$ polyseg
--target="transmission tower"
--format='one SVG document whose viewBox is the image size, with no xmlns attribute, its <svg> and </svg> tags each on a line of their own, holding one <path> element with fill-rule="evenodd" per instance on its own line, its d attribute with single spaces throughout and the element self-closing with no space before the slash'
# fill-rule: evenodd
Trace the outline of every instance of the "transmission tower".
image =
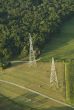
<svg viewBox="0 0 74 110">
<path fill-rule="evenodd" d="M 29 34 L 29 40 L 30 44 L 29 57 L 29 64 L 36 64 L 35 55 L 33 48 L 32 39 L 30 32 Z"/>
<path fill-rule="evenodd" d="M 58 81 L 56 71 L 54 59 L 52 56 L 52 62 L 51 69 L 50 80 L 50 84 L 51 88 L 52 86 L 56 86 L 58 89 Z"/>
</svg>

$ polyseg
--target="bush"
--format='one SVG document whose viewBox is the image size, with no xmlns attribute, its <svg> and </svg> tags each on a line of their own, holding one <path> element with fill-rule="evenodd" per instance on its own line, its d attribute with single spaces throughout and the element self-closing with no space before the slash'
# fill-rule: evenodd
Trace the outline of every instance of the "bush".
<svg viewBox="0 0 74 110">
<path fill-rule="evenodd" d="M 1 64 L 1 66 L 4 70 L 5 69 L 9 67 L 11 67 L 11 62 L 5 62 Z"/>
</svg>

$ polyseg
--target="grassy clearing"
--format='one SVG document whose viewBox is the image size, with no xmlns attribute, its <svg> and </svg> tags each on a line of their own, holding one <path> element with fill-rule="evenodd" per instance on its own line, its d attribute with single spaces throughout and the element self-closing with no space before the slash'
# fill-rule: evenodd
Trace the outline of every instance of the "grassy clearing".
<svg viewBox="0 0 74 110">
<path fill-rule="evenodd" d="M 43 51 L 42 56 L 43 59 L 42 60 L 48 61 L 52 56 L 58 59 L 74 59 L 74 16 L 70 21 L 66 22 L 61 28 L 61 30 L 58 34 L 57 32 L 57 35 L 54 36 L 49 43 L 49 44 L 46 45 Z"/>
<path fill-rule="evenodd" d="M 63 70 L 65 70 L 63 62 L 57 62 L 56 64 L 56 68 L 59 84 L 59 89 L 54 88 L 50 88 L 49 79 L 50 81 L 50 72 L 51 64 L 48 62 L 39 62 L 35 68 L 35 66 L 33 67 L 28 66 L 28 64 L 21 63 L 17 65 L 18 64 L 14 64 L 13 67 L 10 68 L 3 71 L 0 70 L 0 78 L 1 80 L 5 80 L 27 87 L 44 94 L 61 101 L 66 102 L 65 98 L 66 99 L 67 97 L 69 102 L 70 101 L 73 105 L 74 101 L 74 84 L 73 86 L 74 80 L 73 82 L 74 77 L 73 72 L 74 74 L 74 68 L 73 70 L 74 64 L 68 64 L 66 67 L 66 71 Z M 72 108 L 66 107 L 63 106 L 57 103 L 42 97 L 36 94 L 30 92 L 11 85 L 2 83 L 0 81 L 0 110 L 73 110 Z M 61 32 L 53 39 L 52 37 L 50 44 L 47 45 L 43 51 L 42 57 L 44 61 L 49 61 L 49 60 L 52 56 L 59 59 L 73 59 L 74 57 L 74 21 L 74 17 L 73 19 L 64 25 L 61 29 Z M 65 79 L 66 81 L 66 89 L 65 86 Z M 65 73 L 66 72 L 66 80 L 64 72 Z M 31 101 L 28 101 L 28 99 L 31 99 Z M 66 95 L 65 92 L 65 88 L 66 90 Z"/>
<path fill-rule="evenodd" d="M 47 64 L 47 62 L 45 63 L 39 62 L 36 67 L 30 67 L 26 64 L 22 64 L 14 66 L 11 68 L 7 69 L 1 73 L 0 74 L 0 79 L 5 80 L 16 83 L 23 86 L 30 88 L 34 90 L 42 93 L 49 96 L 61 101 L 65 102 L 65 91 L 64 74 L 64 64 L 59 62 L 57 64 L 56 62 L 57 77 L 58 75 L 59 85 L 59 89 L 56 89 L 50 88 L 49 79 L 50 81 L 50 65 L 49 61 Z M 57 103 L 42 97 L 38 95 L 37 95 L 25 90 L 21 90 L 20 88 L 8 85 L 0 82 L 0 94 L 4 95 L 2 96 L 4 97 L 6 97 L 10 100 L 7 104 L 7 102 L 3 102 L 0 107 L 1 108 L 3 104 L 3 107 L 6 106 L 5 109 L 6 110 L 8 110 L 8 108 L 9 107 L 11 107 L 11 103 L 12 103 L 12 107 L 14 103 L 14 110 L 17 110 L 17 107 L 19 108 L 18 110 L 20 110 L 21 107 L 21 110 L 25 110 L 25 107 L 27 107 L 27 109 L 26 110 L 31 110 L 31 108 L 35 108 L 33 109 L 35 110 L 36 107 L 36 109 L 45 110 L 49 108 L 51 108 L 51 110 L 57 110 L 56 109 L 53 109 L 56 107 L 57 109 L 58 110 L 58 108 L 64 107 L 63 106 Z M 33 101 L 26 103 L 27 98 L 31 99 Z M 13 104 L 12 102 L 10 101 L 13 101 Z M 9 109 L 10 110 L 12 110 L 13 109 Z M 10 105 L 9 103 L 10 102 Z"/>
</svg>

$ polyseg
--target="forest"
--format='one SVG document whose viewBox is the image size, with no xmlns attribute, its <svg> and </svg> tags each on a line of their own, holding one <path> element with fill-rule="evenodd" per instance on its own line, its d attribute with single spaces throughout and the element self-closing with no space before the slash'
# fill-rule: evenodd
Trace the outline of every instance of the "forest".
<svg viewBox="0 0 74 110">
<path fill-rule="evenodd" d="M 14 58 L 21 54 L 21 53 L 24 47 L 25 49 L 25 56 L 28 55 L 29 49 L 29 33 L 30 33 L 33 39 L 34 50 L 38 50 L 40 51 L 47 42 L 47 41 L 51 39 L 51 37 L 55 37 L 52 35 L 59 31 L 60 24 L 61 25 L 62 25 L 64 21 L 68 19 L 72 16 L 73 16 L 74 12 L 74 0 L 0 0 L 0 62 L 4 62 L 6 61 Z"/>
</svg>

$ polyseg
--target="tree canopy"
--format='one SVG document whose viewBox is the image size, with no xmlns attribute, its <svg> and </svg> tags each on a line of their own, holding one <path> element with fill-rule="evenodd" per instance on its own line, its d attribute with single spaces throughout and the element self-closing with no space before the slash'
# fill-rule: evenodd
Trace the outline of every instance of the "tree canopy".
<svg viewBox="0 0 74 110">
<path fill-rule="evenodd" d="M 30 32 L 33 38 L 33 41 L 34 47 L 40 49 L 46 41 L 48 39 L 52 36 L 50 35 L 58 30 L 57 29 L 64 19 L 73 14 L 74 14 L 74 0 L 0 0 L 0 59 L 8 59 L 13 58 L 21 53 L 22 50 L 25 45 L 26 52 L 27 50 L 28 52 L 29 42 L 29 34 Z"/>
</svg>

